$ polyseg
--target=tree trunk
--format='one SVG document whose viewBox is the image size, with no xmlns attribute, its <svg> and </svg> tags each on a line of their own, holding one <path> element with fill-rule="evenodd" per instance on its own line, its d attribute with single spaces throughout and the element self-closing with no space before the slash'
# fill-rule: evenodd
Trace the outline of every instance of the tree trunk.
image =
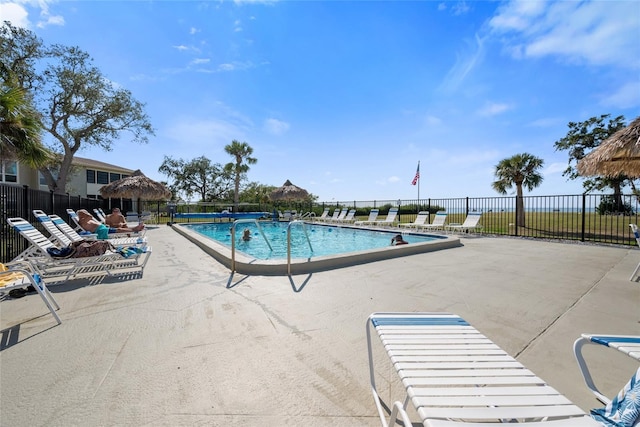
<svg viewBox="0 0 640 427">
<path fill-rule="evenodd" d="M 516 222 L 518 227 L 525 227 L 525 217 L 524 202 L 523 197 L 522 184 L 516 183 L 517 192 L 516 201 L 516 207 L 517 215 Z"/>
</svg>

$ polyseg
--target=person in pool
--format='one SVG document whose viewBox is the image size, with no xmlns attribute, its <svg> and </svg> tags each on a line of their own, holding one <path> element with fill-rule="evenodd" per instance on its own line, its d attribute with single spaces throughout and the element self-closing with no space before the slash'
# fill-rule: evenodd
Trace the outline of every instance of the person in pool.
<svg viewBox="0 0 640 427">
<path fill-rule="evenodd" d="M 251 240 L 251 234 L 249 229 L 247 228 L 245 230 L 244 228 L 242 239 L 244 240 L 242 241 L 247 241 Z"/>
<path fill-rule="evenodd" d="M 100 240 L 104 240 L 108 239 L 108 234 L 113 233 L 124 233 L 139 232 L 146 227 L 143 223 L 131 228 L 127 227 L 110 227 L 97 221 L 87 210 L 81 209 L 77 211 L 79 224 L 83 229 L 92 233 L 97 234 L 97 238 Z"/>
<path fill-rule="evenodd" d="M 391 245 L 393 246 L 395 246 L 407 244 L 409 243 L 403 239 L 402 235 L 398 234 L 396 236 L 391 239 Z"/>
</svg>

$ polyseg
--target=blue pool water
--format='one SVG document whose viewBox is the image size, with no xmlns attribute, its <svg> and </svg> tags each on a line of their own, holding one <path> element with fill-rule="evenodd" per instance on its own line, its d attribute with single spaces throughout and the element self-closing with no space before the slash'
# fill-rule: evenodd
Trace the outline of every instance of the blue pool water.
<svg viewBox="0 0 640 427">
<path fill-rule="evenodd" d="M 291 228 L 291 244 L 292 258 L 308 258 L 382 248 L 390 246 L 391 239 L 398 231 L 379 231 L 304 223 L 313 251 L 311 250 L 301 224 L 294 224 Z M 254 223 L 241 223 L 236 226 L 236 250 L 254 258 L 263 260 L 276 259 L 287 259 L 287 227 L 289 223 L 281 222 L 261 222 L 260 225 L 273 250 L 272 251 Z M 231 248 L 231 223 L 205 223 L 184 225 L 192 230 Z M 427 242 L 442 239 L 442 236 L 431 236 L 407 234 L 403 234 L 405 240 L 410 243 Z M 242 232 L 247 227 L 251 233 L 251 241 L 242 241 Z"/>
</svg>

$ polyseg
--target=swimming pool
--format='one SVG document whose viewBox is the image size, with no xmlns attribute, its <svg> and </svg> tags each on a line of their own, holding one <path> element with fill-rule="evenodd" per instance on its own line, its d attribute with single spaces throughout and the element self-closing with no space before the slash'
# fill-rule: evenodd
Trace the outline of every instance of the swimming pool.
<svg viewBox="0 0 640 427">
<path fill-rule="evenodd" d="M 301 223 L 297 224 L 261 221 L 260 225 L 274 249 L 267 254 L 268 244 L 253 223 L 237 223 L 236 228 L 236 252 L 232 257 L 230 234 L 231 223 L 215 224 L 174 224 L 173 228 L 199 246 L 222 264 L 240 273 L 246 274 L 273 275 L 302 274 L 343 267 L 386 259 L 461 246 L 458 237 L 446 235 L 429 235 L 418 233 L 407 233 L 405 229 L 403 235 L 410 244 L 398 246 L 390 246 L 391 237 L 398 234 L 398 230 L 365 229 L 361 227 L 324 225 L 304 222 L 313 249 L 312 253 Z M 292 251 L 298 251 L 288 266 L 286 250 L 286 227 L 291 224 Z M 242 242 L 241 235 L 245 227 L 251 229 L 252 239 L 248 242 Z M 199 228 L 218 237 L 210 237 L 198 231 Z M 255 255 L 249 254 L 250 249 L 256 251 Z"/>
<path fill-rule="evenodd" d="M 291 231 L 291 258 L 309 258 L 330 255 L 335 255 L 390 246 L 390 239 L 399 232 L 331 226 L 318 224 L 293 224 Z M 278 259 L 283 259 L 287 257 L 287 222 L 262 222 L 259 229 L 256 223 L 240 223 L 236 229 L 236 250 L 242 252 L 248 256 L 261 260 Z M 185 226 L 218 242 L 231 247 L 231 226 L 227 223 L 189 224 Z M 410 243 L 416 243 L 432 241 L 444 238 L 441 236 L 404 234 L 405 239 Z M 252 238 L 248 241 L 243 241 L 242 236 L 243 229 L 248 229 Z"/>
</svg>

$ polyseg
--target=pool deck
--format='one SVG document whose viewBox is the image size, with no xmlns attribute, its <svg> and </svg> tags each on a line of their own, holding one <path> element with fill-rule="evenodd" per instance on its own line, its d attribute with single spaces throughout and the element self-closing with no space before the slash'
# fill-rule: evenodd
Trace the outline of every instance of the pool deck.
<svg viewBox="0 0 640 427">
<path fill-rule="evenodd" d="M 63 323 L 57 326 L 37 295 L 0 302 L 0 426 L 90 426 L 99 425 L 138 426 L 293 426 L 380 425 L 370 391 L 365 330 L 366 317 L 374 311 L 447 311 L 461 316 L 583 409 L 601 406 L 583 384 L 571 347 L 582 332 L 614 334 L 640 334 L 640 284 L 627 280 L 640 258 L 638 247 L 629 248 L 526 240 L 514 238 L 460 235 L 460 247 L 292 277 L 230 275 L 230 271 L 170 227 L 160 226 L 148 229 L 147 236 L 154 251 L 142 277 L 79 280 L 52 287 Z M 613 350 L 589 346 L 584 350 L 597 383 L 608 396 L 616 393 L 637 368 L 637 363 Z M 388 404 L 400 398 L 396 374 L 388 369 L 387 357 L 378 351 L 375 365 L 389 378 L 389 387 L 382 381 L 383 398 Z"/>
</svg>

